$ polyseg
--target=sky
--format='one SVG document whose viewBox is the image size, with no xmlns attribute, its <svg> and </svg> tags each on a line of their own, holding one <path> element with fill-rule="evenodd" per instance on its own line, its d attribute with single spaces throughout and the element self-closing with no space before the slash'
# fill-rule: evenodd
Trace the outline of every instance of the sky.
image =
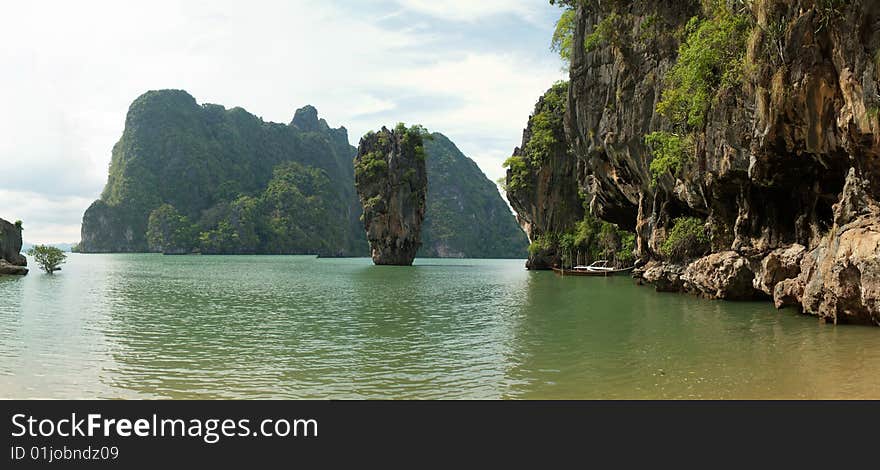
<svg viewBox="0 0 880 470">
<path fill-rule="evenodd" d="M 24 221 L 24 240 L 33 243 L 78 242 L 82 216 L 106 183 L 112 147 L 122 134 L 128 104 L 148 89 L 186 89 L 198 102 L 243 108 L 268 121 L 289 123 L 296 109 L 311 103 L 332 127 L 346 126 L 352 145 L 367 131 L 400 122 L 417 123 L 448 136 L 494 181 L 503 175 L 502 163 L 520 143 L 522 131 L 538 97 L 556 81 L 566 78 L 562 63 L 549 48 L 552 28 L 561 11 L 546 0 L 326 0 L 176 1 L 62 0 L 6 3 L 0 22 L 0 175 L 0 219 Z"/>
</svg>

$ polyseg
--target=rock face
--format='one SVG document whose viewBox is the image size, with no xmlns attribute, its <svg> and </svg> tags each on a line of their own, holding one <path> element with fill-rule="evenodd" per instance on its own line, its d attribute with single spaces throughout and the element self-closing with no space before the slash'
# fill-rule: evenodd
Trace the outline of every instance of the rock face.
<svg viewBox="0 0 880 470">
<path fill-rule="evenodd" d="M 789 279 L 797 278 L 800 273 L 800 265 L 806 251 L 804 245 L 794 244 L 787 248 L 780 248 L 769 253 L 760 263 L 760 267 L 756 270 L 753 287 L 767 295 L 773 297 L 778 285 Z"/>
<path fill-rule="evenodd" d="M 858 177 L 855 168 L 849 172 L 840 202 L 834 208 L 834 224 L 829 232 L 805 258 L 801 266 L 801 271 L 791 297 L 800 299 L 804 312 L 817 315 L 835 323 L 842 322 L 870 323 L 880 326 L 880 205 L 868 195 L 872 183 Z M 799 285 L 803 285 L 803 293 L 799 295 Z"/>
<path fill-rule="evenodd" d="M 355 161 L 355 184 L 363 209 L 363 220 L 374 263 L 378 265 L 411 265 L 421 244 L 421 229 L 426 209 L 427 175 L 423 139 L 423 129 L 417 126 L 409 129 L 399 124 L 393 131 L 383 127 L 379 132 L 371 132 L 361 139 Z"/>
<path fill-rule="evenodd" d="M 20 275 L 24 275 L 28 273 L 27 264 L 27 259 L 20 253 L 22 245 L 21 227 L 0 218 L 0 274 Z"/>
<path fill-rule="evenodd" d="M 683 290 L 685 285 L 682 276 L 684 268 L 676 265 L 654 261 L 650 261 L 642 268 L 636 271 L 637 278 L 645 281 L 653 285 L 658 292 L 677 292 Z"/>
<path fill-rule="evenodd" d="M 506 196 L 517 215 L 517 220 L 532 243 L 545 234 L 570 231 L 584 216 L 583 203 L 578 193 L 577 160 L 571 152 L 565 134 L 563 120 L 568 92 L 567 84 L 561 83 L 548 90 L 539 100 L 524 132 L 521 146 L 515 149 L 508 165 Z M 534 147 L 536 122 L 535 117 L 543 114 L 552 118 L 544 122 L 555 142 L 537 158 L 529 154 Z M 527 269 L 549 269 L 559 263 L 560 255 L 553 247 L 531 252 L 526 265 Z"/>
<path fill-rule="evenodd" d="M 565 125 L 566 136 L 577 164 L 557 181 L 575 180 L 595 216 L 636 230 L 638 256 L 650 263 L 638 271 L 643 281 L 655 283 L 658 289 L 688 291 L 715 298 L 736 299 L 771 296 L 777 306 L 791 305 L 828 321 L 880 324 L 880 250 L 880 45 L 880 2 L 836 2 L 812 0 L 745 2 L 610 1 L 606 2 L 572 2 L 576 9 Z M 663 249 L 678 219 L 699 218 L 709 230 L 710 252 L 700 259 L 671 259 Z M 524 197 L 514 208 L 529 222 L 550 214 L 539 203 L 556 197 L 557 187 Z M 682 149 L 672 160 L 645 142 L 654 132 L 676 138 Z M 684 89 L 677 104 L 668 101 L 682 83 L 698 88 Z M 675 77 L 676 67 L 685 67 L 685 83 Z M 711 63 L 714 57 L 725 57 L 721 63 Z"/>
<path fill-rule="evenodd" d="M 688 265 L 683 274 L 684 288 L 711 298 L 730 300 L 746 300 L 755 298 L 758 294 L 753 286 L 754 274 L 750 267 L 747 259 L 733 251 L 710 254 Z"/>
</svg>

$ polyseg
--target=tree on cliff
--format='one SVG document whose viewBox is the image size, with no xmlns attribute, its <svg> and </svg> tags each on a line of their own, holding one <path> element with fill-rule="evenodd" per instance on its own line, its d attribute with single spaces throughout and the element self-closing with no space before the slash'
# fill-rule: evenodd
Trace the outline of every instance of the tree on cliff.
<svg viewBox="0 0 880 470">
<path fill-rule="evenodd" d="M 43 245 L 38 245 L 28 250 L 27 254 L 34 257 L 36 264 L 48 274 L 52 274 L 56 271 L 60 270 L 60 265 L 66 261 L 66 256 L 59 248 Z"/>
<path fill-rule="evenodd" d="M 195 241 L 195 228 L 188 218 L 182 215 L 170 204 L 165 204 L 152 211 L 148 219 L 147 240 L 151 250 L 167 253 L 182 253 L 190 251 Z"/>
</svg>

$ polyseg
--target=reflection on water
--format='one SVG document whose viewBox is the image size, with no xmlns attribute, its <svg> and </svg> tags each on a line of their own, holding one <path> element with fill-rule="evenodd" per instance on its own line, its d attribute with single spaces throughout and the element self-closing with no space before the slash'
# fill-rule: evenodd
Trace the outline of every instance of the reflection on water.
<svg viewBox="0 0 880 470">
<path fill-rule="evenodd" d="M 880 331 L 871 328 L 830 326 L 763 303 L 712 302 L 675 294 L 658 294 L 625 278 L 560 278 L 551 273 L 523 271 L 521 260 L 418 260 L 415 268 L 373 267 L 368 259 L 317 259 L 310 257 L 168 257 L 156 255 L 73 255 L 63 271 L 54 277 L 35 273 L 23 278 L 0 277 L 0 397 L 319 398 L 825 398 L 880 397 Z"/>
</svg>

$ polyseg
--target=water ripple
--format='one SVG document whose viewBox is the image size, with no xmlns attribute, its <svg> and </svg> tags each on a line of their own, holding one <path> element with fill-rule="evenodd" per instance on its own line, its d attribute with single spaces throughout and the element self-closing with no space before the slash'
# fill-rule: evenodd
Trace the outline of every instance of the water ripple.
<svg viewBox="0 0 880 470">
<path fill-rule="evenodd" d="M 558 278 L 553 273 L 527 273 L 519 260 L 419 260 L 414 268 L 374 267 L 365 259 L 317 259 L 313 257 L 166 257 L 155 255 L 73 255 L 62 273 L 0 280 L 0 398 L 396 398 L 833 398 L 880 397 L 880 349 L 874 328 L 833 327 L 764 304 L 711 302 L 680 295 L 657 294 L 626 279 Z"/>
</svg>

